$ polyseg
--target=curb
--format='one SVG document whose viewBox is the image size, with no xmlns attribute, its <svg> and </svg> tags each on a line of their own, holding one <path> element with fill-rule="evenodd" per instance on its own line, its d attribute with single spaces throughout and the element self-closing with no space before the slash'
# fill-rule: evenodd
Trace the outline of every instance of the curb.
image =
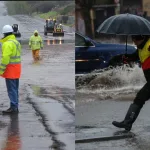
<svg viewBox="0 0 150 150">
<path fill-rule="evenodd" d="M 75 140 L 75 143 L 83 143 L 96 142 L 107 141 L 114 140 L 118 140 L 128 138 L 132 138 L 136 135 L 132 133 L 126 133 L 128 134 L 121 135 L 109 136 L 103 137 L 99 137 L 89 138 L 79 139 Z"/>
</svg>

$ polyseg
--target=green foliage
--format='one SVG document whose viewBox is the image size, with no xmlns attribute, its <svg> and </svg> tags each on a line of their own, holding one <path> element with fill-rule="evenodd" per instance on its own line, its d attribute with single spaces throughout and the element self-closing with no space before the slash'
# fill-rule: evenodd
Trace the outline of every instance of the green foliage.
<svg viewBox="0 0 150 150">
<path fill-rule="evenodd" d="M 55 11 L 49 11 L 51 12 L 40 14 L 39 16 L 44 19 L 46 19 L 50 17 L 55 17 L 59 14 Z"/>
<path fill-rule="evenodd" d="M 50 12 L 53 8 L 57 8 L 68 5 L 73 3 L 73 1 L 5 1 L 6 6 L 7 8 L 8 14 L 12 15 L 19 14 L 31 14 L 36 12 L 41 13 L 45 13 Z M 66 10 L 62 13 L 66 13 L 68 11 Z"/>
<path fill-rule="evenodd" d="M 74 3 L 73 5 L 70 5 L 59 11 L 60 14 L 62 15 L 66 15 L 71 12 L 74 11 L 75 7 Z"/>
<path fill-rule="evenodd" d="M 72 14 L 75 10 L 75 2 L 73 1 L 5 1 L 5 4 L 9 15 L 24 14 L 33 15 L 37 15 L 42 18 L 45 19 L 50 18 L 48 17 L 57 18 L 60 16 L 62 16 L 60 20 L 64 20 L 61 22 L 70 25 L 74 24 L 74 20 L 73 20 L 69 18 L 68 19 L 68 15 Z"/>
<path fill-rule="evenodd" d="M 26 14 L 30 13 L 30 11 L 29 6 L 28 6 L 26 1 L 6 1 L 5 4 L 7 8 L 8 14 L 12 15 L 19 14 Z"/>
</svg>

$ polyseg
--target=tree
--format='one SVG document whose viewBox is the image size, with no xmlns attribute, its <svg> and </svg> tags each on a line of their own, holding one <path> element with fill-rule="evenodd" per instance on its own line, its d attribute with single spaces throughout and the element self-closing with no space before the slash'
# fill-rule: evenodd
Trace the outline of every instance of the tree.
<svg viewBox="0 0 150 150">
<path fill-rule="evenodd" d="M 90 11 L 92 7 L 95 3 L 95 0 L 75 0 L 75 4 L 81 7 L 81 11 L 85 24 L 85 28 L 86 34 L 90 37 L 92 37 L 91 22 Z"/>
<path fill-rule="evenodd" d="M 64 6 L 68 5 L 74 2 L 69 0 L 67 1 L 5 1 L 5 4 L 7 8 L 8 14 L 12 15 L 19 14 L 27 14 L 31 15 L 32 13 L 37 12 L 46 13 L 52 10 L 52 8 Z"/>
<path fill-rule="evenodd" d="M 8 14 L 14 15 L 17 14 L 28 14 L 29 8 L 26 2 L 27 1 L 6 1 L 5 4 L 7 8 Z"/>
</svg>

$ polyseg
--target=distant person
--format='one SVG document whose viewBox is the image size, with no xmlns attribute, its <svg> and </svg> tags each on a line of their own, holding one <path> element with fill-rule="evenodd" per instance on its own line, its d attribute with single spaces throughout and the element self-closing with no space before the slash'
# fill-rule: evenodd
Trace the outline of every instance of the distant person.
<svg viewBox="0 0 150 150">
<path fill-rule="evenodd" d="M 130 131 L 132 127 L 132 125 L 135 121 L 139 114 L 141 109 L 145 103 L 146 101 L 150 99 L 150 40 L 149 36 L 139 35 L 135 35 L 131 37 L 133 41 L 137 47 L 137 51 L 136 52 L 132 54 L 128 54 L 124 55 L 125 59 L 128 60 L 140 60 L 144 74 L 145 78 L 147 82 L 141 89 L 137 94 L 133 102 L 130 106 L 125 117 L 123 121 L 119 122 L 115 121 L 112 122 L 113 125 L 119 128 L 123 128 L 128 131 Z M 120 57 L 122 57 L 121 54 Z M 117 60 L 117 57 L 116 58 Z"/>
<path fill-rule="evenodd" d="M 11 114 L 18 113 L 18 103 L 19 95 L 18 97 L 19 84 L 19 80 L 21 73 L 21 46 L 19 42 L 18 42 L 13 34 L 13 30 L 12 26 L 8 25 L 5 25 L 2 30 L 2 32 L 4 36 L 0 41 L 2 44 L 2 55 L 0 67 L 0 76 L 4 77 L 5 78 L 7 90 L 10 101 L 10 108 L 5 111 L 2 111 L 3 114 Z"/>
<path fill-rule="evenodd" d="M 32 54 L 34 62 L 36 62 L 40 60 L 39 52 L 41 48 L 42 50 L 43 48 L 43 42 L 41 36 L 39 35 L 37 30 L 35 30 L 34 33 L 35 34 L 31 36 L 29 40 L 29 47 L 31 48 L 32 52 Z"/>
</svg>

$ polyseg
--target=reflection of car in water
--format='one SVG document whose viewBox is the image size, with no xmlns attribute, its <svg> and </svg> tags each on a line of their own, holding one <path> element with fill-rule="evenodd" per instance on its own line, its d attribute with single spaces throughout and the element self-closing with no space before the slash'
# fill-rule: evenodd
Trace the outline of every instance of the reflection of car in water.
<svg viewBox="0 0 150 150">
<path fill-rule="evenodd" d="M 48 19 L 46 21 L 46 25 L 44 27 L 44 35 L 47 35 L 47 33 L 53 33 L 53 36 L 64 36 L 63 28 L 62 25 L 57 23 L 56 20 Z"/>
<path fill-rule="evenodd" d="M 62 39 L 54 39 L 52 40 L 47 40 L 47 45 L 52 45 L 59 44 L 63 44 L 64 42 L 64 40 Z"/>
<path fill-rule="evenodd" d="M 75 41 L 75 63 L 76 73 L 86 72 L 90 72 L 96 69 L 101 69 L 109 67 L 110 65 L 114 66 L 111 63 L 115 55 L 116 56 L 117 56 L 121 54 L 126 54 L 126 48 L 124 44 L 106 44 L 97 42 L 81 34 L 76 32 Z M 127 54 L 130 54 L 136 51 L 136 48 L 133 46 L 129 46 L 128 44 L 127 49 Z M 121 59 L 122 62 L 119 63 L 124 63 Z"/>
<path fill-rule="evenodd" d="M 13 27 L 14 32 L 12 33 L 17 37 L 21 37 L 21 33 L 19 31 L 19 25 L 17 24 L 13 24 L 12 29 Z"/>
</svg>

